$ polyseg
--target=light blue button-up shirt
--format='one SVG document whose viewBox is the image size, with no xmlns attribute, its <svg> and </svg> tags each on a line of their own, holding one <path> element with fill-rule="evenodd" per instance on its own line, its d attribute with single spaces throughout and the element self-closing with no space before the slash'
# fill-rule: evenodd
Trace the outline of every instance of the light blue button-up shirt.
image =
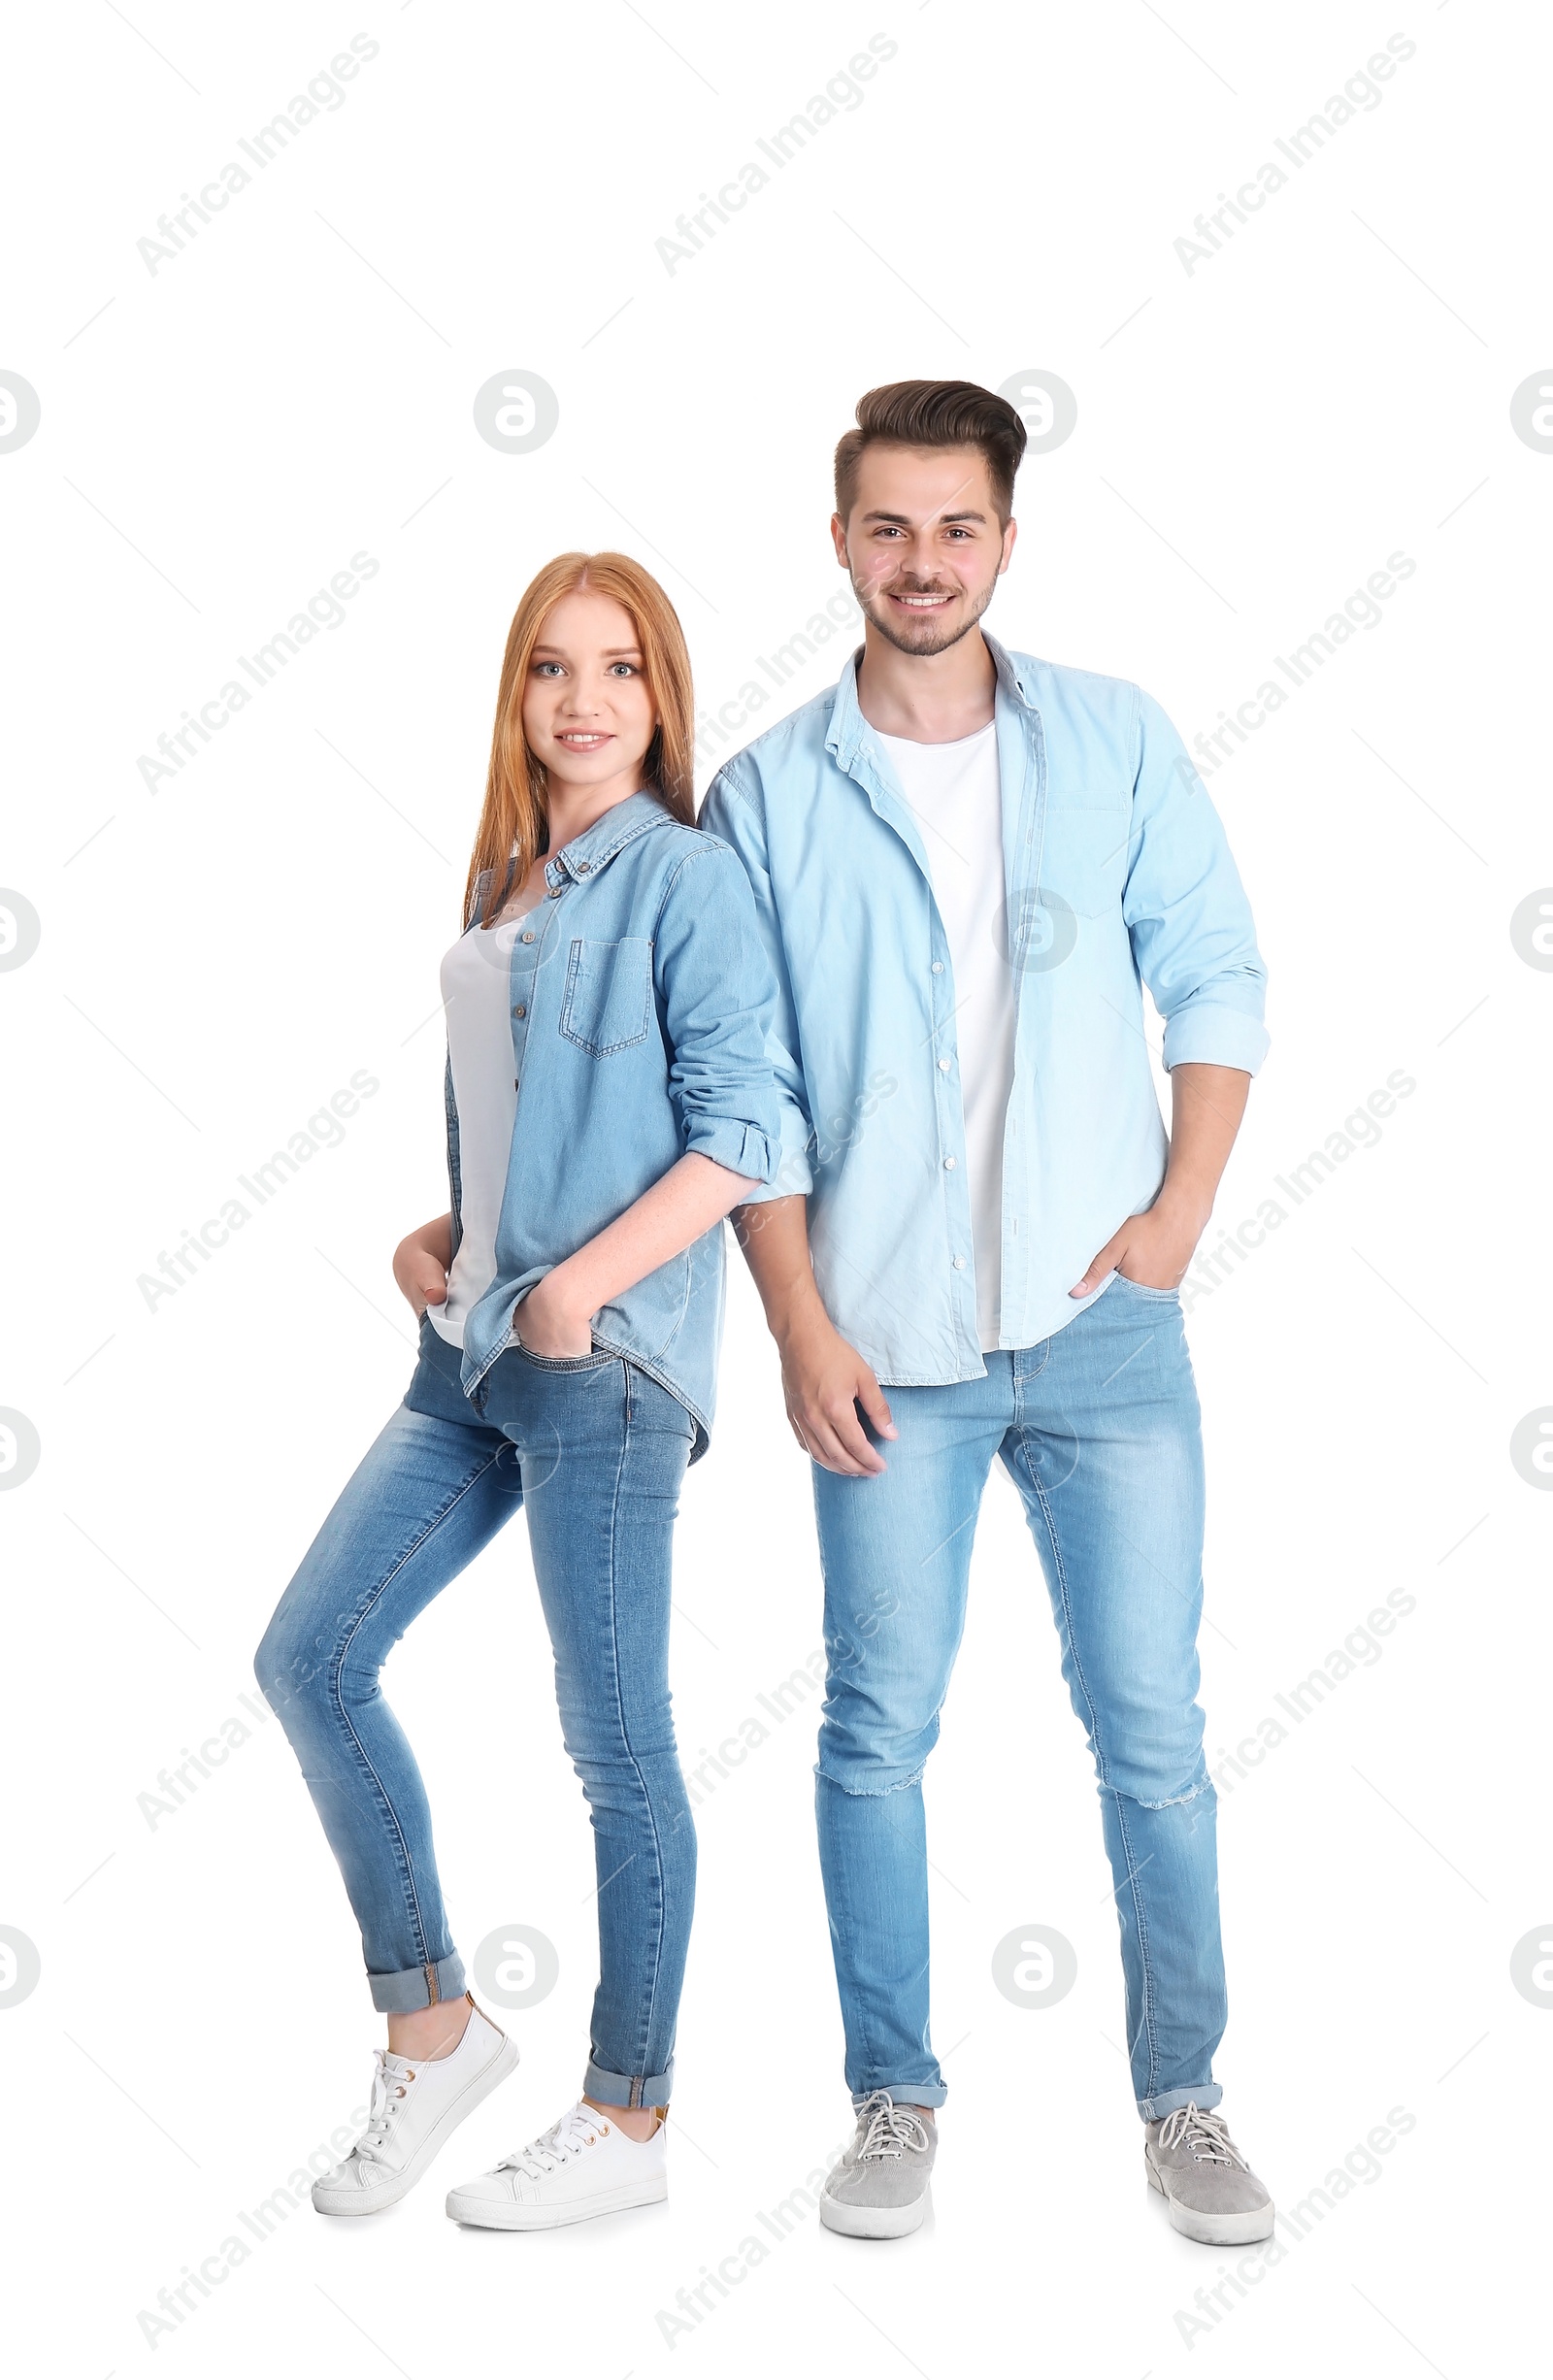
<svg viewBox="0 0 1553 2380">
<path fill-rule="evenodd" d="M 465 1320 L 461 1383 L 471 1397 L 511 1340 L 517 1304 L 544 1275 L 614 1220 L 688 1152 L 697 1152 L 754 1182 L 771 1180 L 778 1160 L 777 1107 L 766 1053 L 774 992 L 743 871 L 717 841 L 678 822 L 645 790 L 617 805 L 546 860 L 545 898 L 528 913 L 507 965 L 516 1114 L 495 1241 L 496 1275 Z M 594 1317 L 593 1343 L 647 1371 L 684 1404 L 695 1425 L 695 1457 L 705 1450 L 711 1414 L 725 1293 L 722 1222 L 611 1301 Z M 450 1063 L 446 1073 L 447 1149 L 454 1249 L 462 1233 L 459 1125 Z"/>
<path fill-rule="evenodd" d="M 1004 1136 L 1001 1346 L 1026 1348 L 1061 1328 L 1084 1307 L 1068 1293 L 1114 1230 L 1157 1197 L 1169 1150 L 1144 1040 L 1143 984 L 1164 1022 L 1164 1066 L 1199 1061 L 1256 1073 L 1265 1054 L 1264 974 L 1250 912 L 1219 818 L 1178 737 L 1157 705 L 1133 684 L 1007 652 L 992 638 L 1008 934 L 1017 1006 L 1014 1077 Z M 831 1319 L 886 1384 L 943 1383 L 982 1376 L 950 954 L 919 827 L 858 704 L 855 655 L 838 684 L 765 733 L 719 771 L 700 822 L 738 850 L 748 874 L 779 993 L 769 1046 L 782 1109 L 783 1159 L 774 1181 L 751 1200 L 806 1192 L 816 1281 Z"/>
</svg>

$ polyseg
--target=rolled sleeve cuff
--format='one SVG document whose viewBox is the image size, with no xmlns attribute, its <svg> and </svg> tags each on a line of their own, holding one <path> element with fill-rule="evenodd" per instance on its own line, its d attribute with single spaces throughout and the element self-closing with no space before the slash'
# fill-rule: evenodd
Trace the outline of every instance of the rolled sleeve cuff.
<svg viewBox="0 0 1553 2380">
<path fill-rule="evenodd" d="M 1194 1003 L 1172 1017 L 1166 1025 L 1163 1047 L 1163 1064 L 1167 1071 L 1182 1063 L 1213 1064 L 1243 1071 L 1254 1076 L 1258 1073 L 1270 1046 L 1270 1036 L 1259 1018 L 1222 1005 Z"/>
<path fill-rule="evenodd" d="M 685 1126 L 685 1152 L 700 1154 L 746 1179 L 758 1183 L 769 1183 L 777 1166 L 777 1152 L 766 1132 L 740 1119 L 706 1115 L 688 1117 Z"/>
<path fill-rule="evenodd" d="M 779 1144 L 775 1148 L 772 1167 L 762 1177 L 762 1184 L 743 1204 L 755 1205 L 794 1195 L 809 1195 L 814 1182 L 807 1152 L 811 1134 L 807 1118 L 796 1105 L 785 1099 L 781 1105 Z"/>
</svg>

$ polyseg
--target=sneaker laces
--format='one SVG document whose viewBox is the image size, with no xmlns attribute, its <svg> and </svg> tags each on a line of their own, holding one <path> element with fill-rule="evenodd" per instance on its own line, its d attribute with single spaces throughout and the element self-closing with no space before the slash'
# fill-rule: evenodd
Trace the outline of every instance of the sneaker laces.
<svg viewBox="0 0 1553 2380">
<path fill-rule="evenodd" d="M 859 2160 L 888 2156 L 897 2157 L 908 2151 L 925 2152 L 931 2146 L 925 2124 L 918 2116 L 895 2104 L 888 2092 L 879 2091 L 871 2095 L 858 2111 L 860 2133 L 856 2154 Z"/>
<path fill-rule="evenodd" d="M 1164 2121 L 1158 2139 L 1159 2149 L 1167 2151 L 1179 2145 L 1198 2162 L 1223 2164 L 1250 2171 L 1248 2162 L 1231 2140 L 1225 2119 L 1215 2111 L 1202 2110 L 1190 2101 L 1186 2106 L 1172 2111 Z"/>
<path fill-rule="evenodd" d="M 380 2160 L 387 2148 L 391 2130 L 408 2095 L 407 2085 L 415 2080 L 415 2068 L 407 2062 L 397 2058 L 391 2069 L 388 2063 L 391 2053 L 380 2050 L 375 2053 L 375 2066 L 370 2099 L 368 2123 L 349 2155 L 363 2160 Z"/>
<path fill-rule="evenodd" d="M 578 2104 L 530 2143 L 501 2161 L 497 2170 L 512 2169 L 536 2181 L 562 2167 L 566 2161 L 582 2153 L 602 2130 L 605 2120 L 594 2110 Z"/>
</svg>

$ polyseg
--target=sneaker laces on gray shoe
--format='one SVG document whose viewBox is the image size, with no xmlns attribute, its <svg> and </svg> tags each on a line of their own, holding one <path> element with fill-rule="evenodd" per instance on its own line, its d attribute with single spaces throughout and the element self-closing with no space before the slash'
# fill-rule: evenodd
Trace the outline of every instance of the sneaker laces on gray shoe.
<svg viewBox="0 0 1553 2380">
<path fill-rule="evenodd" d="M 1193 2101 L 1169 2113 L 1158 2135 L 1158 2148 L 1165 2153 L 1179 2146 L 1198 2163 L 1219 2164 L 1250 2172 L 1249 2163 L 1231 2140 L 1225 2119 L 1214 2110 L 1202 2110 Z"/>
<path fill-rule="evenodd" d="M 859 2131 L 852 2154 L 859 2161 L 889 2157 L 899 2159 L 906 2151 L 926 2152 L 932 2145 L 926 2125 L 918 2115 L 895 2104 L 888 2091 L 878 2091 L 871 2095 L 857 2111 Z"/>
<path fill-rule="evenodd" d="M 1232 2139 L 1224 2116 L 1189 2102 L 1147 2128 L 1144 2146 L 1145 2165 L 1150 2183 L 1165 2198 L 1173 2229 L 1202 2243 L 1217 2245 L 1246 2244 L 1270 2236 L 1275 2217 L 1271 2196 Z"/>
</svg>

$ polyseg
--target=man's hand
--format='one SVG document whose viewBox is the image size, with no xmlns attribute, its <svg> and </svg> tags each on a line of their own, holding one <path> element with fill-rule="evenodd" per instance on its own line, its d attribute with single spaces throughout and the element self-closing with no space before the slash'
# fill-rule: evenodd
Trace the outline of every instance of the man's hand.
<svg viewBox="0 0 1553 2380">
<path fill-rule="evenodd" d="M 448 1270 L 451 1261 L 450 1217 L 446 1215 L 418 1228 L 400 1242 L 394 1253 L 392 1269 L 397 1285 L 418 1318 L 429 1305 L 441 1305 L 446 1301 Z"/>
<path fill-rule="evenodd" d="M 1150 1288 L 1169 1290 L 1177 1287 L 1187 1270 L 1207 1218 L 1192 1210 L 1166 1207 L 1163 1199 L 1147 1212 L 1131 1217 L 1099 1251 L 1070 1294 L 1076 1299 L 1089 1296 L 1112 1271 Z"/>
<path fill-rule="evenodd" d="M 858 1404 L 878 1435 L 889 1439 L 897 1436 L 888 1404 L 871 1368 L 836 1331 L 816 1295 L 805 1301 L 780 1339 L 782 1383 L 789 1420 L 797 1438 L 812 1459 L 826 1469 L 848 1476 L 881 1473 L 887 1466 L 868 1438 L 857 1411 Z"/>
<path fill-rule="evenodd" d="M 512 1329 L 519 1344 L 533 1354 L 553 1358 L 584 1358 L 592 1351 L 592 1310 L 581 1310 L 565 1263 L 547 1273 L 519 1303 Z"/>
<path fill-rule="evenodd" d="M 1244 1111 L 1251 1077 L 1243 1071 L 1203 1062 L 1180 1062 L 1172 1071 L 1172 1129 L 1166 1177 L 1151 1209 L 1127 1219 L 1095 1257 L 1070 1294 L 1075 1298 L 1088 1297 L 1113 1270 L 1148 1288 L 1170 1290 L 1178 1287 L 1212 1211 L 1215 1194 Z"/>
</svg>

